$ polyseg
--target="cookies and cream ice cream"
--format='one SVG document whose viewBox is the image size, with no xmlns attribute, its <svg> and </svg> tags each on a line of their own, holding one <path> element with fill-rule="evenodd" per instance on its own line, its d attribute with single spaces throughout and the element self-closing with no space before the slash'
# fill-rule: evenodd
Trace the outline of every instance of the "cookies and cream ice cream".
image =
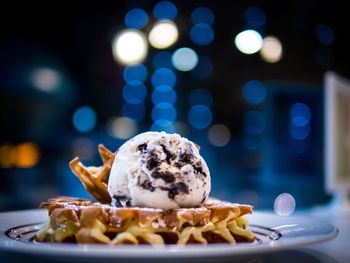
<svg viewBox="0 0 350 263">
<path fill-rule="evenodd" d="M 204 203 L 207 199 L 211 188 L 210 173 L 206 163 L 199 153 L 199 147 L 195 144 L 187 139 L 177 134 L 170 134 L 163 132 L 145 132 L 134 137 L 123 144 L 119 149 L 116 155 L 110 174 L 108 184 L 108 191 L 112 199 L 112 205 L 119 207 L 135 206 L 142 207 L 149 207 L 167 209 L 171 209 L 183 207 L 195 207 Z"/>
</svg>

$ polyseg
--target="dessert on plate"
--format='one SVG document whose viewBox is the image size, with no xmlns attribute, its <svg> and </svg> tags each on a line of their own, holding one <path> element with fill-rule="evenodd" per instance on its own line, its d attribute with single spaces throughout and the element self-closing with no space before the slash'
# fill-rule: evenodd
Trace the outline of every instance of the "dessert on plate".
<svg viewBox="0 0 350 263">
<path fill-rule="evenodd" d="M 41 242 L 67 242 L 117 245 L 122 244 L 195 244 L 252 242 L 256 239 L 248 226 L 248 222 L 244 215 L 252 213 L 252 206 L 226 202 L 209 197 L 211 186 L 210 172 L 206 163 L 199 153 L 199 146 L 178 134 L 170 134 L 163 132 L 144 132 L 125 142 L 114 154 L 103 146 L 99 145 L 99 151 L 103 164 L 98 167 L 85 167 L 76 156 L 69 164 L 72 171 L 80 180 L 86 189 L 96 200 L 94 201 L 68 197 L 60 197 L 52 198 L 40 205 L 48 210 L 48 219 L 41 227 L 34 239 Z"/>
</svg>

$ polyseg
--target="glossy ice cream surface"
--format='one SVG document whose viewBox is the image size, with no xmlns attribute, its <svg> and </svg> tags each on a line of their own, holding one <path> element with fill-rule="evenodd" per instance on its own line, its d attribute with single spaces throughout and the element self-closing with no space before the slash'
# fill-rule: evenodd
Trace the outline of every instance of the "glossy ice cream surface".
<svg viewBox="0 0 350 263">
<path fill-rule="evenodd" d="M 145 132 L 134 137 L 126 142 L 119 148 L 112 167 L 108 183 L 108 191 L 112 199 L 112 205 L 119 207 L 133 206 L 169 209 L 184 207 L 195 207 L 200 205 L 207 200 L 211 188 L 210 173 L 207 164 L 200 155 L 198 146 L 187 139 L 177 134 L 170 134 L 163 132 Z"/>
</svg>

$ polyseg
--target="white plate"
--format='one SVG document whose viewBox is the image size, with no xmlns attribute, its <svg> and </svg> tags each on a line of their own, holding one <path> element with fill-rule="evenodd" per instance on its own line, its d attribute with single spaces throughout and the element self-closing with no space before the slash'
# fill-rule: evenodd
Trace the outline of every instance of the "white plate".
<svg viewBox="0 0 350 263">
<path fill-rule="evenodd" d="M 43 221 L 47 218 L 47 210 L 36 209 L 34 210 L 28 210 L 0 213 L 0 250 L 5 250 L 28 255 L 40 259 L 53 259 L 57 261 L 66 261 L 103 262 L 112 261 L 116 262 L 149 261 L 155 262 L 155 260 L 182 261 L 185 259 L 191 259 L 191 261 L 215 261 L 225 258 L 231 261 L 238 261 L 243 259 L 252 258 L 259 254 L 304 246 L 329 240 L 333 238 L 338 234 L 338 230 L 332 225 L 310 220 L 306 218 L 292 217 L 281 217 L 273 214 L 267 213 L 256 212 L 252 215 L 247 216 L 252 229 L 259 241 L 252 244 L 241 244 L 237 245 L 223 244 L 197 245 L 191 245 L 183 246 L 173 245 L 154 247 L 147 245 L 133 246 L 135 245 L 118 246 L 96 245 L 56 244 L 40 244 L 32 242 L 31 239 Z"/>
</svg>

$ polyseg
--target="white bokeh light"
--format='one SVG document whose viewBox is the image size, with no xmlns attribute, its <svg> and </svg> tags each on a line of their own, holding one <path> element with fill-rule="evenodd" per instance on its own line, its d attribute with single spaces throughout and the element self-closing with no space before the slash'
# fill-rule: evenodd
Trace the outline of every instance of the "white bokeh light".
<svg viewBox="0 0 350 263">
<path fill-rule="evenodd" d="M 259 51 L 261 48 L 263 44 L 263 40 L 261 36 L 257 31 L 253 30 L 247 30 L 240 32 L 235 38 L 235 44 L 239 51 L 240 51 L 245 54 L 253 54 Z"/>
<path fill-rule="evenodd" d="M 263 41 L 263 45 L 260 51 L 260 54 L 261 56 L 264 60 L 265 61 L 269 63 L 275 63 L 279 61 L 281 59 L 283 51 L 282 45 L 280 41 L 280 40 L 275 37 L 271 36 L 267 36 L 269 37 L 265 37 Z"/>
<path fill-rule="evenodd" d="M 178 37 L 178 30 L 175 23 L 171 21 L 165 20 L 163 20 L 156 23 L 151 30 L 148 37 L 150 44 L 154 47 L 159 49 L 163 49 L 169 47 L 175 43 L 177 41 Z"/>
<path fill-rule="evenodd" d="M 278 195 L 274 202 L 274 210 L 277 215 L 284 216 L 289 216 L 294 212 L 296 205 L 296 203 L 294 197 L 288 193 L 283 193 L 279 195 Z"/>
<path fill-rule="evenodd" d="M 34 86 L 40 90 L 47 92 L 52 92 L 58 89 L 60 84 L 61 84 L 62 79 L 61 74 L 57 71 L 53 69 L 49 68 L 40 68 L 33 70 L 31 74 L 31 79 Z"/>
<path fill-rule="evenodd" d="M 114 58 L 119 62 L 123 64 L 135 64 L 143 61 L 147 54 L 148 45 L 143 32 L 136 30 L 132 29 L 128 29 L 123 31 L 116 35 L 112 42 L 112 50 Z"/>
<path fill-rule="evenodd" d="M 186 48 L 181 48 L 175 51 L 173 55 L 172 56 L 172 63 L 176 69 L 180 70 L 181 71 L 189 71 L 196 67 L 198 63 L 198 56 L 194 50 L 189 48 L 184 47 Z"/>
<path fill-rule="evenodd" d="M 107 130 L 109 134 L 113 137 L 120 139 L 128 139 L 137 133 L 137 123 L 133 120 L 129 118 L 125 117 L 115 117 L 110 119 L 107 123 Z"/>
<path fill-rule="evenodd" d="M 220 147 L 224 146 L 228 144 L 231 138 L 231 133 L 228 127 L 222 124 L 215 124 L 209 128 L 208 135 L 208 139 L 212 145 L 213 144 L 215 146 Z"/>
</svg>

